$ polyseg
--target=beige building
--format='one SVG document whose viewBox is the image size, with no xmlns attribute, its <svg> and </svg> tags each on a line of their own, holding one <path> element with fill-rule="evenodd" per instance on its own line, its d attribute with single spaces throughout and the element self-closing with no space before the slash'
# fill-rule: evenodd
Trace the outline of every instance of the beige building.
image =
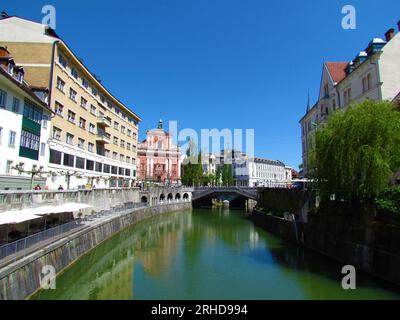
<svg viewBox="0 0 400 320">
<path fill-rule="evenodd" d="M 48 142 L 49 148 L 48 168 L 52 171 L 48 179 L 48 185 L 50 189 L 55 189 L 61 185 L 65 188 L 75 188 L 85 186 L 89 184 L 98 187 L 130 186 L 136 179 L 136 167 L 138 136 L 138 125 L 141 120 L 132 110 L 111 94 L 77 57 L 60 37 L 48 26 L 16 17 L 7 17 L 0 20 L 0 46 L 6 46 L 13 56 L 18 66 L 24 67 L 26 80 L 34 87 L 49 89 L 49 106 L 56 114 L 51 120 L 51 137 Z"/>
</svg>

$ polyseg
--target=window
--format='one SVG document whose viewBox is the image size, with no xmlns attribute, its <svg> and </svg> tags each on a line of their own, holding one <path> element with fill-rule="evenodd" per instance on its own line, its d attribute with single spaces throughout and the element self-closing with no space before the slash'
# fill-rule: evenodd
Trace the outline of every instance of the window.
<svg viewBox="0 0 400 320">
<path fill-rule="evenodd" d="M 55 113 L 60 116 L 62 117 L 63 116 L 63 112 L 64 106 L 58 102 L 56 100 L 55 105 Z"/>
<path fill-rule="evenodd" d="M 83 149 L 84 149 L 85 141 L 84 139 L 78 138 L 78 148 Z"/>
<path fill-rule="evenodd" d="M 118 167 L 114 166 L 112 166 L 111 169 L 111 173 L 116 175 L 117 173 L 118 175 Z"/>
<path fill-rule="evenodd" d="M 127 150 L 131 150 L 131 144 L 129 143 L 127 143 Z"/>
<path fill-rule="evenodd" d="M 45 156 L 46 143 L 45 145 L 45 143 L 41 143 L 40 148 L 40 156 Z"/>
<path fill-rule="evenodd" d="M 74 89 L 70 88 L 70 94 L 69 98 L 72 100 L 76 102 L 76 99 L 77 93 Z"/>
<path fill-rule="evenodd" d="M 80 157 L 76 157 L 76 162 L 75 167 L 79 169 L 85 169 L 85 159 Z"/>
<path fill-rule="evenodd" d="M 22 130 L 21 133 L 21 137 L 20 146 L 24 148 L 30 149 L 35 151 L 39 151 L 40 138 L 41 137 L 25 130 Z"/>
<path fill-rule="evenodd" d="M 94 144 L 93 143 L 89 143 L 88 146 L 88 151 L 90 152 L 94 152 Z"/>
<path fill-rule="evenodd" d="M 137 134 L 135 133 L 133 133 L 133 139 L 136 140 L 137 138 Z"/>
<path fill-rule="evenodd" d="M 86 170 L 88 170 L 93 171 L 94 169 L 94 161 L 88 160 L 86 160 Z"/>
<path fill-rule="evenodd" d="M 122 154 L 120 154 L 120 159 L 118 159 L 122 162 L 124 162 L 124 155 Z"/>
<path fill-rule="evenodd" d="M 14 97 L 13 100 L 13 102 L 12 111 L 16 113 L 19 113 L 20 100 L 18 98 Z"/>
<path fill-rule="evenodd" d="M 131 170 L 129 169 L 125 169 L 125 176 L 128 176 L 128 178 L 131 174 Z"/>
<path fill-rule="evenodd" d="M 95 108 L 92 104 L 90 108 L 90 113 L 94 115 L 96 115 L 96 106 Z"/>
<path fill-rule="evenodd" d="M 71 73 L 72 77 L 75 77 L 73 78 L 78 79 L 79 75 L 77 70 L 73 67 L 71 67 Z"/>
<path fill-rule="evenodd" d="M 62 132 L 61 129 L 57 128 L 58 127 L 53 127 L 53 132 L 52 137 L 53 139 L 61 141 L 61 136 Z"/>
<path fill-rule="evenodd" d="M 118 174 L 122 176 L 124 175 L 124 170 L 125 172 L 124 168 L 118 168 Z"/>
<path fill-rule="evenodd" d="M 104 152 L 105 157 L 109 158 L 110 156 L 110 150 L 105 149 L 105 154 Z"/>
<path fill-rule="evenodd" d="M 89 83 L 87 79 L 82 78 L 82 84 L 87 90 L 89 86 Z"/>
<path fill-rule="evenodd" d="M 91 123 L 89 125 L 89 132 L 93 134 L 95 134 L 95 125 Z"/>
<path fill-rule="evenodd" d="M 120 142 L 120 147 L 125 148 L 125 142 L 126 141 L 122 140 Z"/>
<path fill-rule="evenodd" d="M 11 174 L 12 169 L 12 165 L 13 161 L 9 160 L 7 160 L 6 165 L 6 174 Z"/>
<path fill-rule="evenodd" d="M 131 137 L 131 131 L 129 128 L 127 131 L 127 136 L 130 137 Z"/>
<path fill-rule="evenodd" d="M 7 93 L 4 91 L 0 89 L 0 107 L 5 108 L 6 108 L 6 103 Z"/>
<path fill-rule="evenodd" d="M 116 160 L 117 158 L 117 152 L 113 152 L 113 159 Z"/>
<path fill-rule="evenodd" d="M 67 133 L 66 136 L 66 143 L 72 145 L 73 145 L 73 143 L 74 135 L 73 135 L 69 133 Z"/>
<path fill-rule="evenodd" d="M 96 98 L 98 93 L 98 92 L 96 88 L 94 87 L 90 88 L 92 89 L 92 93 Z"/>
<path fill-rule="evenodd" d="M 61 152 L 54 150 L 50 149 L 50 157 L 49 162 L 53 164 L 61 164 L 62 154 Z"/>
<path fill-rule="evenodd" d="M 351 100 L 351 88 L 347 88 L 349 89 L 345 89 L 344 94 L 344 101 L 345 105 L 349 104 Z"/>
<path fill-rule="evenodd" d="M 63 165 L 66 166 L 70 167 L 74 167 L 74 163 L 75 157 L 72 155 L 65 153 L 64 154 Z"/>
<path fill-rule="evenodd" d="M 329 97 L 328 86 L 328 84 L 325 84 L 324 89 L 324 97 L 327 98 Z"/>
<path fill-rule="evenodd" d="M 103 172 L 106 173 L 110 173 L 111 169 L 111 166 L 106 164 L 104 164 L 103 167 Z"/>
<path fill-rule="evenodd" d="M 103 104 L 104 104 L 105 101 L 105 97 L 102 95 L 100 95 L 100 99 Z"/>
<path fill-rule="evenodd" d="M 17 132 L 11 131 L 10 130 L 9 137 L 9 147 L 15 147 L 16 133 Z"/>
<path fill-rule="evenodd" d="M 79 122 L 79 127 L 85 130 L 86 128 L 86 120 L 84 118 L 80 117 Z"/>
<path fill-rule="evenodd" d="M 332 110 L 335 111 L 336 109 L 336 101 L 337 100 L 333 99 L 332 104 Z"/>
<path fill-rule="evenodd" d="M 65 69 L 67 66 L 67 61 L 63 55 L 59 55 L 59 62 Z"/>
<path fill-rule="evenodd" d="M 65 82 L 59 77 L 57 77 L 57 89 L 58 89 L 63 92 L 64 92 Z"/>
<path fill-rule="evenodd" d="M 47 129 L 48 123 L 48 117 L 47 115 L 43 115 L 42 127 L 45 129 Z"/>
<path fill-rule="evenodd" d="M 127 129 L 123 126 L 121 126 L 121 133 L 125 134 L 126 130 Z"/>
<path fill-rule="evenodd" d="M 9 63 L 8 68 L 8 73 L 11 75 L 13 75 L 14 67 L 15 66 L 11 63 Z"/>
<path fill-rule="evenodd" d="M 96 162 L 95 165 L 95 171 L 97 172 L 101 172 L 103 171 L 103 167 L 102 163 Z"/>
<path fill-rule="evenodd" d="M 128 155 L 126 158 L 126 162 L 129 163 L 131 162 L 131 159 Z"/>
<path fill-rule="evenodd" d="M 25 117 L 39 124 L 41 124 L 43 118 L 42 109 L 37 108 L 33 103 L 28 100 L 25 100 L 24 111 L 24 117 Z"/>
<path fill-rule="evenodd" d="M 85 98 L 81 97 L 81 107 L 85 109 L 87 109 L 87 102 L 88 102 Z"/>
<path fill-rule="evenodd" d="M 118 122 L 114 122 L 114 129 L 118 130 L 119 128 L 119 123 Z"/>
<path fill-rule="evenodd" d="M 362 79 L 363 93 L 364 93 L 370 90 L 371 88 L 371 76 L 372 75 L 368 74 L 363 78 Z"/>
<path fill-rule="evenodd" d="M 113 143 L 114 145 L 118 145 L 118 138 L 116 137 L 113 138 Z"/>
<path fill-rule="evenodd" d="M 75 123 L 75 120 L 76 114 L 70 110 L 68 110 L 68 121 L 72 123 Z"/>
</svg>

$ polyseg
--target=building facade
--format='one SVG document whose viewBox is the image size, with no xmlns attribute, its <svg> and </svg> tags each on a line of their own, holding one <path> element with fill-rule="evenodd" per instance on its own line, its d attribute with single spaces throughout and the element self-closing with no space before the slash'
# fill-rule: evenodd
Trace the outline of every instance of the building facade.
<svg viewBox="0 0 400 320">
<path fill-rule="evenodd" d="M 132 185 L 136 180 L 136 167 L 139 123 L 141 119 L 130 109 L 108 91 L 97 77 L 87 69 L 61 38 L 48 26 L 16 17 L 7 17 L 0 20 L 0 45 L 6 46 L 14 56 L 18 66 L 24 67 L 27 81 L 36 87 L 49 88 L 49 106 L 56 114 L 51 121 L 51 133 L 49 141 L 48 168 L 53 172 L 47 183 L 50 189 L 58 188 L 61 184 L 65 188 L 77 188 L 89 185 L 97 187 L 126 187 Z"/>
<path fill-rule="evenodd" d="M 48 107 L 46 101 L 41 100 L 40 96 L 46 97 L 44 93 L 36 95 L 32 88 L 28 84 L 23 77 L 25 73 L 23 68 L 16 66 L 14 59 L 10 56 L 10 52 L 5 47 L 0 47 L 0 161 L 0 190 L 11 190 L 15 189 L 28 190 L 39 184 L 41 188 L 45 188 L 46 178 L 48 169 L 46 160 L 49 155 L 49 151 L 47 143 L 50 135 L 50 123 L 52 112 Z"/>
<path fill-rule="evenodd" d="M 284 162 L 260 158 L 247 158 L 242 161 L 238 161 L 233 164 L 233 173 L 236 186 L 243 187 L 264 187 L 283 188 L 290 185 L 292 178 L 292 168 L 287 166 L 283 163 Z"/>
<path fill-rule="evenodd" d="M 147 181 L 175 185 L 181 184 L 181 170 L 182 158 L 179 146 L 173 143 L 171 134 L 163 129 L 163 123 L 161 119 L 156 130 L 154 129 L 147 132 L 145 140 L 139 144 L 138 151 L 139 182 L 143 182 Z"/>
<path fill-rule="evenodd" d="M 351 103 L 358 103 L 366 100 L 381 101 L 393 101 L 400 90 L 400 33 L 395 34 L 395 30 L 391 29 L 385 33 L 385 40 L 378 38 L 372 39 L 365 50 L 360 52 L 351 62 L 325 62 L 323 65 L 322 74 L 317 103 L 312 108 L 308 102 L 306 115 L 300 120 L 302 139 L 303 176 L 308 176 L 309 170 L 309 166 L 308 161 L 310 152 L 313 150 L 315 141 L 314 137 L 315 131 L 319 126 L 323 125 L 332 113 L 338 110 L 346 110 Z M 398 27 L 400 31 L 400 21 Z"/>
</svg>

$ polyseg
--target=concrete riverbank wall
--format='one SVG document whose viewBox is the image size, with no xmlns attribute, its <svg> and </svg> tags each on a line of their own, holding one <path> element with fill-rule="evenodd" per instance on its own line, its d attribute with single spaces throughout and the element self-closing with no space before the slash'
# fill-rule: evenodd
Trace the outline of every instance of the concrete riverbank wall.
<svg viewBox="0 0 400 320">
<path fill-rule="evenodd" d="M 262 212 L 255 210 L 252 217 L 255 224 L 272 233 L 284 239 L 318 252 L 345 265 L 351 265 L 376 277 L 400 286 L 400 217 L 379 212 L 375 207 L 364 204 L 350 204 L 338 202 L 329 202 L 319 207 L 318 211 L 312 210 L 305 221 L 300 220 L 298 215 L 296 223 L 280 216 L 280 212 L 276 215 L 268 210 Z M 279 203 L 297 203 L 298 197 L 287 201 L 281 197 Z M 288 192 L 286 196 L 291 196 Z"/>
<path fill-rule="evenodd" d="M 120 231 L 138 222 L 151 217 L 165 213 L 191 208 L 191 202 L 176 202 L 174 203 L 166 203 L 155 206 L 142 208 L 133 212 L 117 216 L 101 224 L 78 232 L 51 244 L 20 260 L 0 270 L 0 300 L 19 300 L 26 299 L 38 290 L 41 286 L 40 279 L 45 275 L 42 273 L 44 266 L 53 266 L 57 274 L 62 272 L 77 260 L 94 248 Z"/>
</svg>

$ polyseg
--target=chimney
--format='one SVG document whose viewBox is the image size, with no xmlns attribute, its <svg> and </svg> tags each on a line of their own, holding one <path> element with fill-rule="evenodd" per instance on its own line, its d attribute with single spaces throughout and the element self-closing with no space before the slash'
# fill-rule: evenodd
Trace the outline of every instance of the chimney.
<svg viewBox="0 0 400 320">
<path fill-rule="evenodd" d="M 7 47 L 0 46 L 0 57 L 10 57 L 10 53 L 7 49 Z"/>
<path fill-rule="evenodd" d="M 386 40 L 386 42 L 388 42 L 393 38 L 395 34 L 395 30 L 393 28 L 389 29 L 385 34 Z"/>
</svg>

